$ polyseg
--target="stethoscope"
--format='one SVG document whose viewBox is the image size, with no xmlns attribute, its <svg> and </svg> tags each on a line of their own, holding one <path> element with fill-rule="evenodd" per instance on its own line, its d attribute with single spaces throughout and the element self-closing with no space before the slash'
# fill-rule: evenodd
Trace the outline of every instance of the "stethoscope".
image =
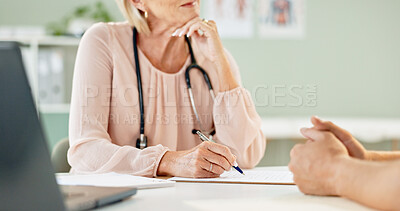
<svg viewBox="0 0 400 211">
<path fill-rule="evenodd" d="M 186 83 L 192 109 L 195 115 L 197 122 L 200 127 L 200 131 L 205 134 L 209 135 L 209 139 L 212 140 L 212 136 L 216 133 L 214 127 L 208 132 L 203 132 L 201 131 L 205 131 L 202 125 L 196 108 L 189 74 L 192 69 L 198 69 L 203 75 L 205 81 L 207 85 L 211 96 L 213 101 L 215 100 L 215 95 L 208 75 L 202 67 L 197 64 L 189 38 L 185 36 L 185 39 L 188 45 L 191 59 L 191 64 L 186 68 L 185 73 Z M 136 146 L 138 149 L 142 149 L 146 148 L 148 144 L 147 140 L 147 136 L 144 135 L 144 115 L 143 96 L 141 78 L 140 68 L 138 55 L 137 40 L 137 31 L 135 27 L 133 29 L 133 44 L 135 64 L 136 70 L 138 89 L 139 94 L 140 112 L 140 136 L 136 142 Z M 194 135 L 199 130 L 193 129 L 192 132 Z"/>
</svg>

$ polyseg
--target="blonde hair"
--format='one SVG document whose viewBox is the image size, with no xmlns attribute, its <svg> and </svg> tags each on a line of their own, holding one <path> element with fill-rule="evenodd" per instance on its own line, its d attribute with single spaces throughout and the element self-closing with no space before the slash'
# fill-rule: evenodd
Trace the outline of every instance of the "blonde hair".
<svg viewBox="0 0 400 211">
<path fill-rule="evenodd" d="M 120 10 L 124 16 L 131 26 L 136 28 L 139 33 L 143 33 L 147 35 L 150 34 L 150 29 L 148 24 L 141 11 L 136 8 L 132 3 L 131 0 L 116 0 L 117 3 Z"/>
</svg>

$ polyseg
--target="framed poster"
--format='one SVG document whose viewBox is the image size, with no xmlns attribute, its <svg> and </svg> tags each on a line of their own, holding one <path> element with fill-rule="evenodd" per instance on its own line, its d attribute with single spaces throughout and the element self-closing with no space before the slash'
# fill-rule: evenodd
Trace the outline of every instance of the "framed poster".
<svg viewBox="0 0 400 211">
<path fill-rule="evenodd" d="M 221 37 L 226 38 L 251 38 L 253 35 L 253 4 L 254 0 L 203 0 L 204 8 L 203 6 L 204 16 L 207 19 L 213 20 L 217 23 L 218 31 Z"/>
<path fill-rule="evenodd" d="M 260 38 L 273 39 L 301 39 L 305 37 L 305 0 L 259 0 L 258 3 L 259 12 L 258 13 L 258 24 L 259 34 Z"/>
</svg>

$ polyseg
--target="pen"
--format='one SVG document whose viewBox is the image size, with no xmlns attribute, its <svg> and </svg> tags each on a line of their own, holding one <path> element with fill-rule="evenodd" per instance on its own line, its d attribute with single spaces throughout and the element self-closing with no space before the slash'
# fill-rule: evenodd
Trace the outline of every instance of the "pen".
<svg viewBox="0 0 400 211">
<path fill-rule="evenodd" d="M 199 131 L 196 131 L 196 132 L 199 136 L 202 141 L 212 141 L 208 139 L 204 134 Z M 236 160 L 232 167 L 236 170 L 243 175 L 245 175 L 243 171 L 239 168 L 237 162 L 236 164 Z"/>
</svg>

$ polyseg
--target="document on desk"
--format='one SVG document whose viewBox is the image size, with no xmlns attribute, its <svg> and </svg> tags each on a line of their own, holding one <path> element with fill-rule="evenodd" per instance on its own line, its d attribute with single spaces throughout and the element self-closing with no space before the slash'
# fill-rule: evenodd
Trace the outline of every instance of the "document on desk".
<svg viewBox="0 0 400 211">
<path fill-rule="evenodd" d="M 166 180 L 135 176 L 123 174 L 113 173 L 97 174 L 84 175 L 64 174 L 56 174 L 57 183 L 60 185 L 65 185 L 88 186 L 113 187 L 134 187 L 138 189 L 158 188 L 165 187 L 170 187 L 175 185 L 175 182 Z"/>
<path fill-rule="evenodd" d="M 168 179 L 170 180 L 180 182 L 190 182 L 211 183 L 230 183 L 253 184 L 264 184 L 287 185 L 294 185 L 293 174 L 289 171 L 282 171 L 252 170 L 244 171 L 245 175 L 240 174 L 236 171 L 232 170 L 233 171 L 225 172 L 217 178 L 205 178 L 199 179 L 189 178 L 175 177 Z"/>
</svg>

